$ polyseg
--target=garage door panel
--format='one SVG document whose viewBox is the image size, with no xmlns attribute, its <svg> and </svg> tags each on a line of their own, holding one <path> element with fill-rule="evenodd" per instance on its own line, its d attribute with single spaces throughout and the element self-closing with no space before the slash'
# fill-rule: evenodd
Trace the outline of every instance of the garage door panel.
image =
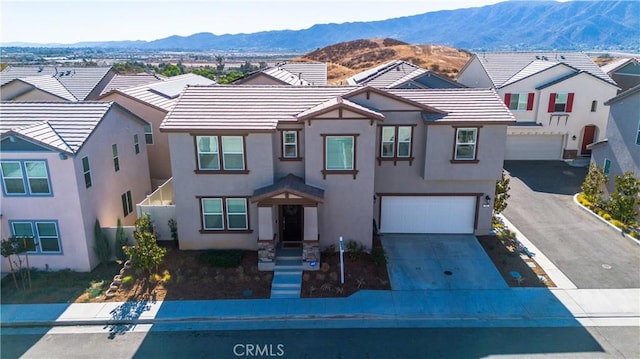
<svg viewBox="0 0 640 359">
<path fill-rule="evenodd" d="M 561 159 L 564 139 L 562 135 L 508 135 L 506 140 L 505 159 L 510 160 L 557 160 Z"/>
<path fill-rule="evenodd" d="M 474 233 L 474 228 L 476 205 L 476 198 L 471 196 L 383 196 L 381 206 L 381 232 L 386 233 Z"/>
</svg>

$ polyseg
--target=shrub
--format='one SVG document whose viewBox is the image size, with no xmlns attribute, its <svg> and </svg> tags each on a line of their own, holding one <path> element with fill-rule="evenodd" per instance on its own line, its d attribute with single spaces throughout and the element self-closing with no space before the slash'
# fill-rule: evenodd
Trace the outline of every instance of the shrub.
<svg viewBox="0 0 640 359">
<path fill-rule="evenodd" d="M 603 202 L 602 197 L 604 185 L 606 184 L 608 180 L 603 171 L 593 162 L 589 167 L 588 172 L 581 186 L 582 192 L 586 200 L 592 203 L 597 207 L 601 206 Z"/>
<path fill-rule="evenodd" d="M 159 266 L 167 252 L 167 249 L 158 246 L 151 219 L 149 213 L 145 213 L 143 217 L 136 219 L 135 226 L 134 236 L 136 243 L 134 246 L 128 246 L 124 248 L 124 250 L 131 260 L 134 268 L 146 270 L 151 274 L 151 270 Z"/>
<path fill-rule="evenodd" d="M 628 229 L 626 225 L 622 222 L 616 219 L 613 219 L 609 222 L 612 224 L 623 231 L 625 231 L 625 233 Z"/>
<path fill-rule="evenodd" d="M 102 263 L 107 263 L 111 258 L 111 252 L 108 240 L 104 234 L 101 227 L 98 219 L 95 220 L 94 227 L 94 251 L 98 259 Z"/>
<path fill-rule="evenodd" d="M 383 248 L 381 247 L 375 247 L 371 249 L 371 258 L 374 264 L 380 266 L 385 265 L 387 262 L 386 254 Z"/>
<path fill-rule="evenodd" d="M 124 251 L 124 247 L 128 245 L 128 239 L 125 235 L 120 218 L 117 218 L 117 227 L 115 237 L 115 254 L 117 259 L 121 261 L 125 261 L 127 259 L 127 255 Z"/>
<path fill-rule="evenodd" d="M 614 218 L 624 223 L 630 224 L 634 221 L 634 217 L 638 214 L 634 207 L 639 204 L 638 196 L 640 193 L 640 179 L 636 178 L 632 172 L 627 172 L 621 176 L 616 176 L 615 181 L 615 190 L 611 195 L 607 205 L 608 209 L 612 216 Z"/>
<path fill-rule="evenodd" d="M 632 237 L 636 239 L 640 238 L 640 234 L 638 232 L 634 231 L 630 231 L 629 234 Z"/>
<path fill-rule="evenodd" d="M 169 219 L 168 221 L 168 225 L 170 229 L 172 239 L 177 242 L 178 241 L 177 222 L 175 219 Z"/>
<path fill-rule="evenodd" d="M 356 241 L 352 240 L 348 240 L 346 244 L 346 250 L 350 259 L 354 260 L 360 257 L 364 251 L 365 247 L 360 243 Z"/>
<path fill-rule="evenodd" d="M 212 267 L 229 268 L 237 267 L 241 265 L 243 254 L 243 250 L 208 250 L 200 254 L 200 261 Z"/>
<path fill-rule="evenodd" d="M 604 213 L 601 217 L 606 220 L 609 221 L 612 219 L 611 215 L 607 213 Z"/>
<path fill-rule="evenodd" d="M 510 196 L 508 193 L 509 189 L 510 178 L 506 176 L 504 170 L 501 175 L 501 179 L 499 179 L 496 183 L 494 199 L 494 204 L 493 208 L 494 214 L 498 214 L 504 211 L 507 207 L 507 201 Z"/>
</svg>

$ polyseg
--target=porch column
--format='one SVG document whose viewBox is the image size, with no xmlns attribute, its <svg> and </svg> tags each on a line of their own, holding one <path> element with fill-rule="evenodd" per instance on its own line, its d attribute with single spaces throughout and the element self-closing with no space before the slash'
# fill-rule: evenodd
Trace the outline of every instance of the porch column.
<svg viewBox="0 0 640 359">
<path fill-rule="evenodd" d="M 304 236 L 303 241 L 318 241 L 318 216 L 317 207 L 304 207 Z"/>
<path fill-rule="evenodd" d="M 273 227 L 273 217 L 272 213 L 273 207 L 269 206 L 270 207 L 258 207 L 258 221 L 259 219 L 258 228 L 258 240 L 273 240 L 273 236 L 274 232 Z"/>
</svg>

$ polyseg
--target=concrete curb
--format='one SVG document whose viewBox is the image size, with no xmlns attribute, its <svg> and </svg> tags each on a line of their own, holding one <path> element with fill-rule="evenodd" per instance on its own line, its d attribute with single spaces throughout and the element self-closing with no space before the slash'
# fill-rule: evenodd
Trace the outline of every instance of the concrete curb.
<svg viewBox="0 0 640 359">
<path fill-rule="evenodd" d="M 577 198 L 580 193 L 576 193 L 573 197 L 574 204 L 575 203 L 581 208 L 594 216 L 599 220 L 604 223 L 618 232 L 624 237 L 625 237 L 630 240 L 636 245 L 640 245 L 640 240 L 634 238 L 627 234 L 617 227 L 598 215 L 598 214 L 594 212 L 580 203 L 577 199 Z"/>
</svg>

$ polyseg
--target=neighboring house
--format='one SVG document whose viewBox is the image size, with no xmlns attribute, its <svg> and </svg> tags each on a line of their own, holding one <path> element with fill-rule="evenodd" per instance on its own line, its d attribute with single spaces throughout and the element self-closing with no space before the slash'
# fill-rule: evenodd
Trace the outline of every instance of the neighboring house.
<svg viewBox="0 0 640 359">
<path fill-rule="evenodd" d="M 515 121 L 494 90 L 487 89 L 408 90 L 400 89 L 386 90 L 368 87 L 224 86 L 189 86 L 159 128 L 169 136 L 173 176 L 174 202 L 181 249 L 233 248 L 260 249 L 262 259 L 268 260 L 268 249 L 281 245 L 302 245 L 307 268 L 316 261 L 319 248 L 337 244 L 340 236 L 371 248 L 374 227 L 382 233 L 454 233 L 487 234 L 491 231 L 492 205 L 496 181 L 501 175 L 507 126 Z"/>
<path fill-rule="evenodd" d="M 148 151 L 149 167 L 154 189 L 171 177 L 171 166 L 168 140 L 167 135 L 158 131 L 159 126 L 167 114 L 173 107 L 184 88 L 190 85 L 205 85 L 214 84 L 214 81 L 195 74 L 186 74 L 168 78 L 165 78 L 158 82 L 154 82 L 134 87 L 111 90 L 99 97 L 99 101 L 114 101 L 148 122 L 143 139 Z"/>
<path fill-rule="evenodd" d="M 116 74 L 104 88 L 100 94 L 101 96 L 111 91 L 118 89 L 124 89 L 144 85 L 160 82 L 167 79 L 166 77 L 157 74 L 141 73 L 137 74 L 128 75 L 126 74 Z"/>
<path fill-rule="evenodd" d="M 526 52 L 508 53 L 475 53 L 459 73 L 458 81 L 470 87 L 494 88 L 505 102 L 516 118 L 517 123 L 509 127 L 506 145 L 506 159 L 515 160 L 549 160 L 572 159 L 577 157 L 591 155 L 587 145 L 606 137 L 606 125 L 609 109 L 604 102 L 616 95 L 618 88 L 614 81 L 602 71 L 586 54 L 574 52 L 560 53 Z"/>
<path fill-rule="evenodd" d="M 115 226 L 119 217 L 124 225 L 133 225 L 135 220 L 134 205 L 144 199 L 151 191 L 144 138 L 144 121 L 117 104 L 108 102 L 5 102 L 0 104 L 0 139 L 0 169 L 2 196 L 0 209 L 1 235 L 3 239 L 12 236 L 28 236 L 37 244 L 34 251 L 29 253 L 30 267 L 60 269 L 68 268 L 88 272 L 98 264 L 94 251 L 94 224 L 97 218 L 103 227 Z M 8 264 L 3 260 L 2 271 L 8 270 Z"/>
<path fill-rule="evenodd" d="M 312 85 L 317 86 L 323 86 L 327 84 L 327 67 L 326 63 L 316 62 L 287 62 L 280 63 L 273 67 L 256 71 L 241 78 L 233 82 L 234 85 L 281 85 L 308 86 Z"/>
<path fill-rule="evenodd" d="M 617 59 L 601 67 L 601 70 L 613 79 L 617 83 L 620 88 L 620 93 L 640 84 L 640 60 L 637 58 L 620 58 L 622 59 Z"/>
<path fill-rule="evenodd" d="M 0 91 L 0 101 L 78 101 L 78 99 L 63 86 L 56 77 L 47 75 L 35 76 L 14 79 L 1 86 Z"/>
<path fill-rule="evenodd" d="M 9 66 L 0 73 L 0 91 L 4 92 L 7 84 L 13 80 L 17 79 L 30 78 L 36 76 L 43 76 L 52 77 L 71 93 L 76 101 L 91 100 L 95 100 L 116 74 L 111 67 L 74 67 L 52 66 Z M 32 100 L 35 98 L 25 98 L 26 99 Z"/>
<path fill-rule="evenodd" d="M 380 88 L 415 88 L 419 89 L 436 88 L 461 88 L 465 86 L 444 76 L 401 60 L 395 60 L 357 74 L 347 79 L 347 84 L 352 85 L 367 85 Z"/>
<path fill-rule="evenodd" d="M 607 187 L 609 193 L 613 192 L 615 185 L 614 178 L 627 172 L 635 173 L 635 177 L 640 178 L 640 84 L 626 91 L 609 100 L 604 104 L 610 106 L 610 114 L 607 126 L 607 139 L 591 144 L 592 154 L 591 161 L 603 169 L 609 180 Z"/>
</svg>

